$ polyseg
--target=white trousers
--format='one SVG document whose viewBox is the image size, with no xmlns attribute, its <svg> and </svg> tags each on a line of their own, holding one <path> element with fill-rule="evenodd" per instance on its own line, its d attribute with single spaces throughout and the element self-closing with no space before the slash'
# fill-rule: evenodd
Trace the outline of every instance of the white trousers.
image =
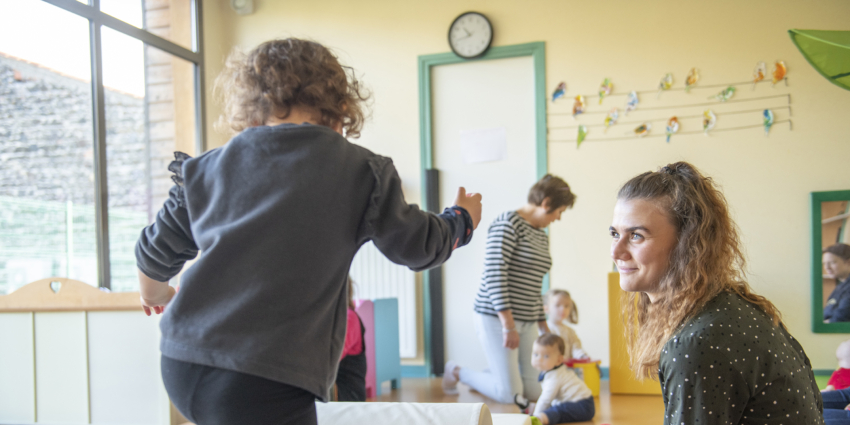
<svg viewBox="0 0 850 425">
<path fill-rule="evenodd" d="M 520 337 L 519 347 L 515 349 L 508 349 L 503 346 L 503 335 L 501 322 L 497 317 L 476 313 L 475 318 L 476 332 L 484 350 L 489 367 L 488 371 L 477 371 L 465 367 L 460 369 L 460 381 L 486 396 L 500 403 L 509 404 L 514 403 L 514 396 L 518 393 L 531 400 L 537 400 L 541 393 L 541 386 L 537 379 L 539 374 L 531 365 L 531 360 L 533 344 L 538 336 L 537 322 L 514 321 Z"/>
</svg>

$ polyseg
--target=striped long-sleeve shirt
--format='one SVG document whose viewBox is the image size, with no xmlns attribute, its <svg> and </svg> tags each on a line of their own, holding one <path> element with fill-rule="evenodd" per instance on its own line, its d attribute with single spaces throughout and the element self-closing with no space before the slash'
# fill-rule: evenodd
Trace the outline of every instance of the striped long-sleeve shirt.
<svg viewBox="0 0 850 425">
<path fill-rule="evenodd" d="M 534 228 L 514 211 L 509 211 L 498 216 L 489 227 L 488 234 L 483 275 L 474 304 L 475 311 L 482 314 L 495 315 L 500 311 L 511 310 L 514 320 L 529 321 L 539 321 L 546 320 L 543 310 L 541 294 L 543 276 L 549 271 L 552 263 L 549 251 L 549 236 L 541 229 Z"/>
</svg>

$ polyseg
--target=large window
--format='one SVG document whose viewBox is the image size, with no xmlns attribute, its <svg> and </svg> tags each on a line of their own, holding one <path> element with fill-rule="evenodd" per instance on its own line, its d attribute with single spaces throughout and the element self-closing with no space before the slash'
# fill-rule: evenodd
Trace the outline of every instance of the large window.
<svg viewBox="0 0 850 425">
<path fill-rule="evenodd" d="M 172 184 L 167 166 L 176 150 L 194 155 L 203 150 L 202 54 L 200 47 L 199 0 L 92 0 L 88 3 L 74 0 L 22 0 L 2 4 L 0 14 L 0 294 L 7 294 L 32 281 L 55 276 L 68 277 L 117 291 L 137 290 L 134 246 L 142 228 L 153 221 Z"/>
</svg>

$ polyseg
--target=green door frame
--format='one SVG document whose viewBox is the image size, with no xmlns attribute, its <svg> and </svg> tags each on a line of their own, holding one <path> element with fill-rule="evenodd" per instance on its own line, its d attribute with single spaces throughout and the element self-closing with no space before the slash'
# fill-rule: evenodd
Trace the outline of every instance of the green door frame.
<svg viewBox="0 0 850 425">
<path fill-rule="evenodd" d="M 536 150 L 536 167 L 538 180 L 548 172 L 547 132 L 545 62 L 545 42 L 533 42 L 517 45 L 493 47 L 482 57 L 470 60 L 461 58 L 452 52 L 418 56 L 420 143 L 420 149 L 423 197 L 426 192 L 425 183 L 425 170 L 433 168 L 432 104 L 431 69 L 436 66 L 475 61 L 501 59 L 528 56 L 533 57 L 534 71 Z M 430 314 L 429 271 L 424 271 L 423 276 L 424 332 L 424 351 L 425 363 L 421 366 L 402 366 L 403 377 L 431 377 L 430 343 L 432 318 Z M 544 277 L 543 287 L 544 293 L 549 288 L 549 276 Z"/>
</svg>

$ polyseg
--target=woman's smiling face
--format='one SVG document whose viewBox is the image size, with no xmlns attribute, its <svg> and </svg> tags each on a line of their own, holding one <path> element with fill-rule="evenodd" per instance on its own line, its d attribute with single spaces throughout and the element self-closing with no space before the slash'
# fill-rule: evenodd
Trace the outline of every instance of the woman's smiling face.
<svg viewBox="0 0 850 425">
<path fill-rule="evenodd" d="M 643 199 L 621 200 L 617 202 L 614 211 L 613 223 L 609 229 L 612 237 L 611 254 L 620 274 L 620 285 L 623 290 L 630 292 L 645 292 L 653 303 L 656 299 L 656 293 L 661 279 L 667 271 L 671 254 L 677 243 L 677 231 L 665 210 L 655 202 Z"/>
</svg>

